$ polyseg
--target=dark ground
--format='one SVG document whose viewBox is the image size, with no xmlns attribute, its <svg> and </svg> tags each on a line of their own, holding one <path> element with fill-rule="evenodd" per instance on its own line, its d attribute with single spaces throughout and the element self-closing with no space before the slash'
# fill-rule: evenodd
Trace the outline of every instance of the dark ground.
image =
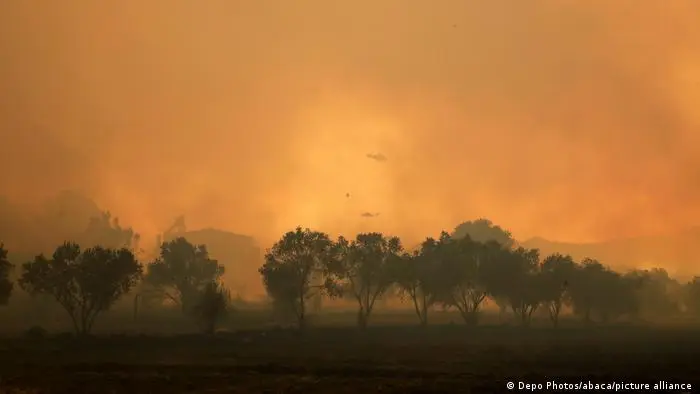
<svg viewBox="0 0 700 394">
<path fill-rule="evenodd" d="M 507 392 L 506 381 L 541 383 L 551 380 L 575 382 L 590 380 L 597 382 L 654 382 L 660 380 L 673 383 L 700 383 L 700 330 L 627 327 L 549 329 L 545 328 L 487 327 L 470 328 L 445 325 L 423 329 L 416 327 L 375 327 L 363 332 L 353 328 L 326 328 L 311 329 L 303 335 L 291 330 L 248 331 L 221 335 L 211 338 L 196 336 L 157 337 L 117 336 L 94 338 L 78 341 L 67 338 L 27 339 L 5 339 L 0 344 L 0 392 L 21 389 L 26 393 L 318 393 L 430 392 L 471 393 Z"/>
</svg>

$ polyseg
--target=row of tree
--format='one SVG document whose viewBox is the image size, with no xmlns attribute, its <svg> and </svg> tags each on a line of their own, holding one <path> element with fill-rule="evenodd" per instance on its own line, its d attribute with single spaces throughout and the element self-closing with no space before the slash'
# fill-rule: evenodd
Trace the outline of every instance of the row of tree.
<svg viewBox="0 0 700 394">
<path fill-rule="evenodd" d="M 535 312 L 539 310 L 547 314 L 556 327 L 563 310 L 568 309 L 585 322 L 606 321 L 650 315 L 660 316 L 683 310 L 700 313 L 700 278 L 682 286 L 661 270 L 617 272 L 592 259 L 577 262 L 569 256 L 554 254 L 541 258 L 539 251 L 516 246 L 509 233 L 485 220 L 462 224 L 451 235 L 444 232 L 437 238 L 427 238 L 416 250 L 406 251 L 399 238 L 376 233 L 358 234 L 353 241 L 340 237 L 334 240 L 322 232 L 299 228 L 285 234 L 267 252 L 260 273 L 275 310 L 282 317 L 291 317 L 301 328 L 307 324 L 309 303 L 322 297 L 353 299 L 357 304 L 357 324 L 362 327 L 367 326 L 378 299 L 397 294 L 411 301 L 420 325 L 427 325 L 430 311 L 437 307 L 457 309 L 467 325 L 477 324 L 480 312 L 489 300 L 498 305 L 503 313 L 509 309 L 523 325 L 529 325 Z M 182 237 L 161 244 L 159 256 L 144 266 L 137 260 L 132 247 L 114 248 L 97 246 L 82 250 L 77 244 L 69 242 L 59 245 L 51 257 L 40 255 L 21 265 L 17 281 L 20 288 L 33 295 L 46 295 L 56 300 L 69 315 L 78 334 L 91 332 L 96 318 L 129 292 L 134 293 L 134 314 L 138 311 L 139 300 L 157 300 L 178 305 L 184 314 L 195 318 L 207 332 L 212 332 L 229 309 L 230 297 L 220 280 L 225 268 L 209 256 L 206 246 L 192 244 Z M 0 304 L 7 303 L 14 286 L 7 251 L 0 245 Z"/>
<path fill-rule="evenodd" d="M 180 306 L 183 313 L 196 319 L 206 332 L 213 332 L 218 322 L 228 310 L 230 296 L 220 280 L 225 268 L 210 257 L 204 245 L 194 246 L 182 237 L 162 244 L 159 257 L 146 265 L 145 273 L 142 265 L 135 256 L 131 248 L 108 248 L 97 246 L 82 250 L 77 243 L 67 242 L 57 247 L 51 257 L 41 254 L 22 265 L 17 282 L 20 288 L 32 295 L 44 295 L 53 298 L 69 315 L 76 333 L 80 335 L 89 334 L 98 316 L 109 309 L 121 298 L 138 287 L 140 291 L 134 296 L 134 311 L 136 315 L 139 298 L 166 300 Z M 0 244 L 0 305 L 7 303 L 15 286 L 10 279 L 13 266 L 8 260 L 8 251 Z"/>
<path fill-rule="evenodd" d="M 545 310 L 553 325 L 557 327 L 563 308 L 568 307 L 586 322 L 607 322 L 626 317 L 634 319 L 639 317 L 650 307 L 656 315 L 684 309 L 700 313 L 700 280 L 696 278 L 686 285 L 682 304 L 674 299 L 669 285 L 674 282 L 663 269 L 618 273 L 589 257 L 578 263 L 570 256 L 555 254 L 541 258 L 538 250 L 515 247 L 507 232 L 501 232 L 500 243 L 494 240 L 476 241 L 468 233 L 456 231 L 451 235 L 443 231 L 438 239 L 428 238 L 413 252 L 405 251 L 399 238 L 376 233 L 359 234 L 352 242 L 340 236 L 336 241 L 321 232 L 298 228 L 285 234 L 266 254 L 264 264 L 260 269 L 264 284 L 277 309 L 289 316 L 293 316 L 301 328 L 305 325 L 309 300 L 320 295 L 332 298 L 347 297 L 356 300 L 358 307 L 357 322 L 362 328 L 367 325 L 377 299 L 388 294 L 398 293 L 411 300 L 420 324 L 427 325 L 429 312 L 435 306 L 457 309 L 467 325 L 477 324 L 480 311 L 487 300 L 492 300 L 504 311 L 510 309 L 522 325 L 529 325 L 535 310 Z"/>
</svg>

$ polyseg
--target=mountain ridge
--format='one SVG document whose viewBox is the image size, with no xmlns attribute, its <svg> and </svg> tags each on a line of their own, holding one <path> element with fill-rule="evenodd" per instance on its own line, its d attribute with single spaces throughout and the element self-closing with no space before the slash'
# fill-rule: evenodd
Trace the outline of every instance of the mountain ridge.
<svg viewBox="0 0 700 394">
<path fill-rule="evenodd" d="M 700 241 L 700 225 L 685 229 L 663 234 L 621 238 L 595 242 L 579 243 L 549 240 L 543 237 L 532 237 L 520 243 L 522 247 L 539 249 L 543 255 L 555 253 L 568 254 L 578 260 L 588 257 L 593 258 L 615 269 L 642 269 L 654 267 L 665 268 L 669 273 L 679 277 L 687 278 L 700 274 L 700 255 L 696 251 Z"/>
</svg>

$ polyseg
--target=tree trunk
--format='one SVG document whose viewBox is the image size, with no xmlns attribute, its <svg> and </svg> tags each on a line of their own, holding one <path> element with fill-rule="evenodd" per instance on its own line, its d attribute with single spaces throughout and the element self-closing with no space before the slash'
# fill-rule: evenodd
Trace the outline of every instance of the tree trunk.
<svg viewBox="0 0 700 394">
<path fill-rule="evenodd" d="M 419 322 L 421 327 L 427 327 L 428 325 L 428 319 L 427 315 L 421 315 L 420 317 L 419 315 L 420 322 Z"/>
<path fill-rule="evenodd" d="M 414 306 L 415 312 L 419 320 L 420 326 L 427 326 L 428 322 L 428 312 L 427 297 L 422 296 L 420 300 L 418 294 L 412 295 L 412 299 Z"/>
<path fill-rule="evenodd" d="M 550 316 L 554 328 L 558 328 L 559 324 L 559 318 L 562 306 L 562 304 L 561 303 L 557 303 L 553 305 L 553 309 L 550 310 Z"/>
<path fill-rule="evenodd" d="M 529 307 L 527 319 L 528 325 L 529 326 L 532 320 L 532 315 L 536 309 L 537 309 L 538 305 L 531 305 Z"/>
<path fill-rule="evenodd" d="M 307 324 L 306 320 L 305 311 L 305 297 L 302 295 L 300 298 L 300 303 L 298 313 L 298 323 L 299 329 L 303 330 L 305 329 Z"/>
<path fill-rule="evenodd" d="M 90 330 L 89 315 L 87 312 L 83 311 L 81 312 L 80 327 L 80 336 L 84 337 L 88 335 Z"/>
<path fill-rule="evenodd" d="M 74 333 L 75 331 L 76 336 L 79 336 L 81 331 L 80 326 L 77 321 L 76 317 L 71 313 L 70 315 L 72 323 L 73 323 Z"/>
<path fill-rule="evenodd" d="M 137 321 L 138 309 L 140 294 L 136 294 L 134 297 L 133 308 L 133 317 L 135 323 Z"/>
<path fill-rule="evenodd" d="M 469 326 L 476 326 L 478 323 L 478 310 L 469 308 L 469 306 L 465 306 L 465 308 L 462 312 L 461 314 L 466 325 Z"/>
<path fill-rule="evenodd" d="M 552 301 L 548 306 L 550 318 L 553 324 L 553 327 L 557 329 L 559 321 L 558 319 L 560 314 L 561 308 L 561 303 L 560 303 L 556 301 Z"/>
<path fill-rule="evenodd" d="M 364 329 L 367 327 L 368 323 L 368 316 L 363 307 L 361 307 L 358 311 L 357 319 L 357 323 L 359 328 Z"/>
<path fill-rule="evenodd" d="M 524 327 L 529 327 L 530 325 L 531 320 L 531 316 L 534 311 L 535 308 L 526 304 L 523 303 L 519 308 L 520 312 L 521 324 Z"/>
</svg>

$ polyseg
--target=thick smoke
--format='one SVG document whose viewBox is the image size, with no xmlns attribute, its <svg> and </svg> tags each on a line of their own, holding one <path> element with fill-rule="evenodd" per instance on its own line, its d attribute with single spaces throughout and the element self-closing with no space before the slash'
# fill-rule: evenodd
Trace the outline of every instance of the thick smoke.
<svg viewBox="0 0 700 394">
<path fill-rule="evenodd" d="M 460 221 L 484 216 L 510 229 L 520 239 L 535 235 L 561 240 L 580 241 L 668 231 L 700 222 L 700 117 L 697 105 L 700 100 L 700 2 L 692 0 L 662 1 L 378 1 L 101 1 L 63 2 L 10 1 L 0 4 L 0 139 L 2 145 L 0 194 L 26 210 L 61 189 L 81 189 L 145 235 L 163 230 L 177 214 L 185 214 L 191 227 L 214 226 L 256 236 L 265 244 L 297 223 L 336 232 L 377 229 L 414 239 L 454 227 Z M 365 158 L 367 152 L 380 152 L 391 160 L 381 163 Z M 365 211 L 382 213 L 370 221 L 360 215 Z"/>
</svg>

